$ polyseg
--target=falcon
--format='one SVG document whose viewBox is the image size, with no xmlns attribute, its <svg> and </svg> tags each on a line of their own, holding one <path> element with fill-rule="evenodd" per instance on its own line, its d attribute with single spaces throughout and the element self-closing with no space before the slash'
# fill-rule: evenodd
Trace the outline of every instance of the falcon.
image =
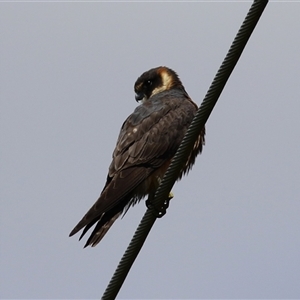
<svg viewBox="0 0 300 300">
<path fill-rule="evenodd" d="M 74 228 L 69 235 L 72 236 L 83 228 L 79 241 L 92 226 L 96 224 L 84 247 L 97 245 L 119 216 L 147 195 L 154 195 L 157 188 L 180 144 L 197 110 L 197 106 L 188 95 L 176 72 L 164 66 L 160 66 L 143 73 L 134 84 L 135 98 L 140 104 L 122 125 L 109 168 L 106 183 L 98 199 Z M 192 150 L 179 175 L 178 180 L 191 169 L 195 161 L 196 156 L 201 153 L 204 142 L 205 128 L 203 128 L 196 141 Z"/>
</svg>

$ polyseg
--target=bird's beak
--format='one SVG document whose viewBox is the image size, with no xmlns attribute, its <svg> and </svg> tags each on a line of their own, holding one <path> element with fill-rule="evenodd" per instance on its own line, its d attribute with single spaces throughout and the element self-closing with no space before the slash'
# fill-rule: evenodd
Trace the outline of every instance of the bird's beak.
<svg viewBox="0 0 300 300">
<path fill-rule="evenodd" d="M 136 101 L 138 102 L 142 102 L 143 101 L 145 97 L 144 93 L 136 93 L 135 96 Z"/>
</svg>

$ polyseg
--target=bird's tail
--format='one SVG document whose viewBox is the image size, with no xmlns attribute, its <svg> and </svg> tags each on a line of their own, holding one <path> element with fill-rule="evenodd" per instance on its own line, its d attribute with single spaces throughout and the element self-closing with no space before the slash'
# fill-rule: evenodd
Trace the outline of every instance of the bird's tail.
<svg viewBox="0 0 300 300">
<path fill-rule="evenodd" d="M 103 219 L 100 220 L 97 224 L 87 241 L 84 247 L 91 246 L 93 247 L 97 245 L 101 240 L 115 221 L 121 214 L 123 212 L 119 212 L 106 221 L 105 215 L 104 213 Z M 83 235 L 80 237 L 81 238 Z"/>
</svg>

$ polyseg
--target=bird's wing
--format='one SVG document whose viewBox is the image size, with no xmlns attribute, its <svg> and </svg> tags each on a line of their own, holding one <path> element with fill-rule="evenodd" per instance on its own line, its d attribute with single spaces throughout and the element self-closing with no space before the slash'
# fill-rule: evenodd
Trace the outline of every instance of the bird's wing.
<svg viewBox="0 0 300 300">
<path fill-rule="evenodd" d="M 136 196 L 136 192 L 141 197 L 149 193 L 149 188 L 142 183 L 160 168 L 165 168 L 167 162 L 170 162 L 182 140 L 185 133 L 193 118 L 197 108 L 195 104 L 182 93 L 168 91 L 168 93 L 160 93 L 136 108 L 134 112 L 126 119 L 121 129 L 113 155 L 113 159 L 110 166 L 106 184 L 99 198 L 78 224 L 72 231 L 70 235 L 74 234 L 88 224 L 84 233 L 109 210 L 121 211 L 131 198 Z"/>
</svg>

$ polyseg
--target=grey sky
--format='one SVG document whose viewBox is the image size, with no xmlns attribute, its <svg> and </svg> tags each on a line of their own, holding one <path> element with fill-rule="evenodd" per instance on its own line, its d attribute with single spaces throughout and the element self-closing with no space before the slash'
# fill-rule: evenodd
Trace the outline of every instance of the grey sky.
<svg viewBox="0 0 300 300">
<path fill-rule="evenodd" d="M 1 298 L 99 298 L 105 289 L 145 210 L 144 201 L 131 209 L 123 219 L 117 221 L 97 247 L 83 250 L 84 241 L 78 242 L 78 235 L 68 239 L 69 232 L 97 198 L 104 184 L 113 149 L 121 125 L 137 104 L 134 99 L 133 84 L 139 75 L 150 68 L 163 65 L 173 68 L 179 75 L 190 96 L 200 104 L 211 82 L 252 2 L 200 3 L 0 3 L 1 119 Z M 206 146 L 190 174 L 173 188 L 175 196 L 165 217 L 157 221 L 120 292 L 119 298 L 300 298 L 300 193 L 299 189 L 300 167 L 300 119 L 300 62 L 299 21 L 300 3 L 270 1 L 207 124 Z"/>
</svg>

